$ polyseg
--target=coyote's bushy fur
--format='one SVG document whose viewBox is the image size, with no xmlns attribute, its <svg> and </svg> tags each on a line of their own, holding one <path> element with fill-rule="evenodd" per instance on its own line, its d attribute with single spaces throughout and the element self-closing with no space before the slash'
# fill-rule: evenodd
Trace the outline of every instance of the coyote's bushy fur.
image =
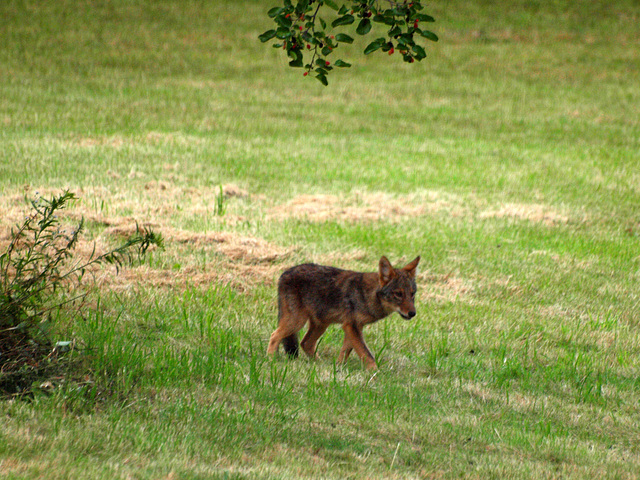
<svg viewBox="0 0 640 480">
<path fill-rule="evenodd" d="M 396 270 L 385 256 L 380 259 L 378 272 L 364 273 L 313 264 L 302 264 L 286 270 L 279 279 L 278 290 L 279 324 L 271 336 L 267 353 L 272 354 L 276 352 L 281 341 L 288 355 L 298 356 L 298 332 L 309 322 L 309 328 L 301 343 L 303 349 L 309 356 L 314 356 L 317 341 L 331 323 L 341 324 L 345 334 L 344 341 L 338 360 L 344 362 L 354 348 L 368 369 L 377 368 L 374 357 L 364 342 L 362 330 L 365 325 L 375 322 L 397 311 L 404 319 L 412 319 L 416 314 L 414 300 L 416 289 L 415 275 L 420 256 L 403 267 Z"/>
</svg>

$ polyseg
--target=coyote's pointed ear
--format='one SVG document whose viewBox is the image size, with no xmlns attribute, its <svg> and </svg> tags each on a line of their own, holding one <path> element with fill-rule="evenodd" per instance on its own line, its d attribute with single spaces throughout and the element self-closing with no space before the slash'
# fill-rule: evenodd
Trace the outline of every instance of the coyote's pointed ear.
<svg viewBox="0 0 640 480">
<path fill-rule="evenodd" d="M 379 263 L 379 277 L 381 286 L 384 286 L 396 276 L 396 274 L 391 264 L 388 259 L 384 256 L 382 256 Z"/>
<path fill-rule="evenodd" d="M 407 272 L 408 272 L 411 277 L 415 277 L 418 264 L 420 260 L 420 256 L 417 256 L 414 260 L 401 269 Z"/>
</svg>

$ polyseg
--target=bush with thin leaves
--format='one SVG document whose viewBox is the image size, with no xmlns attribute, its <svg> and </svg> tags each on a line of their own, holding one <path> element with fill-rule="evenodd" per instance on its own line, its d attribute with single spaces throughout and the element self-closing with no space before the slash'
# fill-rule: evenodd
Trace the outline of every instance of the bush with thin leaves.
<svg viewBox="0 0 640 480">
<path fill-rule="evenodd" d="M 12 230 L 9 245 L 0 256 L 0 387 L 4 387 L 9 375 L 39 368 L 43 358 L 52 353 L 52 343 L 49 333 L 52 322 L 63 308 L 72 316 L 80 314 L 82 303 L 87 294 L 83 280 L 90 267 L 106 263 L 115 265 L 117 269 L 142 257 L 151 246 L 162 246 L 162 239 L 159 234 L 138 228 L 136 232 L 122 244 L 106 253 L 97 255 L 94 248 L 88 259 L 74 260 L 74 251 L 84 227 L 83 219 L 70 231 L 61 228 L 58 213 L 77 197 L 73 193 L 66 191 L 60 195 L 47 199 L 40 197 L 31 202 L 33 210 L 22 223 Z"/>
</svg>

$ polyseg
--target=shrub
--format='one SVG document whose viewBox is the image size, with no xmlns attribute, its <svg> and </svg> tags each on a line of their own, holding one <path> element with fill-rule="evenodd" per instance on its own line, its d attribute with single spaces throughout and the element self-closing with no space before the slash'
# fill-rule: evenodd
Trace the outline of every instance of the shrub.
<svg viewBox="0 0 640 480">
<path fill-rule="evenodd" d="M 87 294 L 85 276 L 91 266 L 107 263 L 114 264 L 117 269 L 142 257 L 151 245 L 162 246 L 162 236 L 149 230 L 137 228 L 135 233 L 122 244 L 106 253 L 97 256 L 94 248 L 88 259 L 74 261 L 74 250 L 84 227 L 84 218 L 70 231 L 61 228 L 58 213 L 77 197 L 68 190 L 49 199 L 39 197 L 31 202 L 33 210 L 18 227 L 12 230 L 9 245 L 0 256 L 0 393 L 19 393 L 50 365 L 50 361 L 65 344 L 61 341 L 56 350 L 50 336 L 51 326 L 62 309 L 71 317 L 80 314 L 84 299 Z"/>
</svg>

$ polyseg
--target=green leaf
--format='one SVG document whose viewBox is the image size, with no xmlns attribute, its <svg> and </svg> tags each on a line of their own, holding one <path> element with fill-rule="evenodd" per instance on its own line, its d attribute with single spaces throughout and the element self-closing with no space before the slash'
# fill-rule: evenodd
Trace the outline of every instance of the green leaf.
<svg viewBox="0 0 640 480">
<path fill-rule="evenodd" d="M 291 37 L 291 31 L 288 29 L 283 27 L 279 27 L 276 32 L 276 37 L 280 39 L 287 39 Z"/>
<path fill-rule="evenodd" d="M 328 82 L 326 76 L 327 75 L 322 74 L 318 74 L 316 77 L 324 86 L 328 86 Z"/>
<path fill-rule="evenodd" d="M 291 67 L 302 67 L 303 65 L 303 56 L 300 51 L 294 50 L 290 50 L 289 54 L 292 58 L 292 59 L 289 63 L 290 68 Z"/>
<path fill-rule="evenodd" d="M 334 62 L 334 66 L 338 67 L 345 68 L 351 67 L 351 64 L 343 61 L 344 60 L 339 59 Z"/>
<path fill-rule="evenodd" d="M 364 53 L 365 54 L 369 54 L 379 49 L 386 44 L 386 39 L 384 38 L 378 38 L 372 42 L 365 48 Z"/>
<path fill-rule="evenodd" d="M 290 67 L 299 68 L 303 67 L 302 57 L 300 56 L 301 57 L 296 57 L 295 59 L 290 61 L 289 64 Z"/>
<path fill-rule="evenodd" d="M 437 35 L 436 34 L 432 32 L 427 30 L 423 30 L 422 32 L 421 30 L 421 35 L 426 38 L 432 41 L 436 42 L 439 40 Z"/>
<path fill-rule="evenodd" d="M 356 32 L 361 35 L 366 35 L 370 31 L 372 27 L 371 22 L 368 18 L 363 18 L 359 23 L 356 29 Z"/>
<path fill-rule="evenodd" d="M 429 22 L 435 22 L 435 20 L 432 16 L 424 14 L 417 14 L 415 18 L 420 21 Z"/>
<path fill-rule="evenodd" d="M 384 23 L 384 24 L 392 26 L 396 24 L 395 18 L 392 14 L 388 13 L 390 11 L 388 10 L 383 14 L 378 14 L 373 17 L 373 21 L 380 23 Z"/>
<path fill-rule="evenodd" d="M 260 41 L 264 43 L 270 40 L 276 36 L 276 31 L 274 30 L 268 30 L 259 36 Z"/>
<path fill-rule="evenodd" d="M 325 46 L 321 51 L 321 52 L 323 56 L 327 56 L 327 55 L 331 54 L 332 50 L 333 49 L 328 46 Z"/>
<path fill-rule="evenodd" d="M 285 28 L 290 28 L 292 25 L 292 19 L 288 18 L 283 15 L 277 15 L 274 20 L 277 24 Z"/>
<path fill-rule="evenodd" d="M 417 45 L 412 45 L 412 49 L 416 54 L 416 60 L 420 60 L 426 57 L 426 53 L 424 49 L 419 45 L 415 44 Z"/>
<path fill-rule="evenodd" d="M 334 27 L 342 25 L 349 25 L 353 23 L 354 23 L 355 19 L 352 15 L 348 14 L 338 18 L 332 22 L 332 26 Z"/>
<path fill-rule="evenodd" d="M 319 20 L 323 30 L 326 29 L 327 24 L 326 23 L 320 16 L 319 19 Z"/>
<path fill-rule="evenodd" d="M 268 11 L 268 15 L 270 18 L 274 18 L 275 17 L 284 11 L 284 9 L 280 7 L 274 7 Z"/>
<path fill-rule="evenodd" d="M 295 8 L 297 13 L 304 13 L 307 9 L 309 5 L 309 0 L 299 0 Z"/>
<path fill-rule="evenodd" d="M 411 37 L 407 38 L 403 37 L 405 36 L 401 36 L 397 38 L 397 41 L 398 47 L 403 47 L 407 48 L 415 43 Z"/>
<path fill-rule="evenodd" d="M 354 39 L 348 35 L 343 33 L 340 33 L 335 36 L 335 39 L 339 42 L 350 44 L 353 43 Z"/>
<path fill-rule="evenodd" d="M 390 29 L 388 33 L 389 37 L 396 37 L 394 36 L 399 35 L 403 32 L 402 31 L 399 26 L 395 25 L 392 29 Z"/>
<path fill-rule="evenodd" d="M 325 4 L 334 10 L 338 11 L 339 8 L 337 4 L 331 0 L 324 0 L 324 4 Z"/>
</svg>

